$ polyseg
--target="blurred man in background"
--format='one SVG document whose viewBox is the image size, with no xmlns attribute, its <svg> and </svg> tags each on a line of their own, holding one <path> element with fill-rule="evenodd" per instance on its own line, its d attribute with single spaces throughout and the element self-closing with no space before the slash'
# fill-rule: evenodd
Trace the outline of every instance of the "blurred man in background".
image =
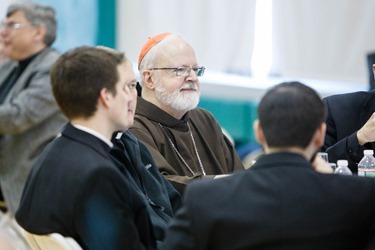
<svg viewBox="0 0 375 250">
<path fill-rule="evenodd" d="M 55 11 L 50 7 L 32 3 L 11 4 L 6 13 L 6 20 L 1 23 L 0 34 L 4 43 L 4 52 L 11 60 L 0 67 L 0 178 L 1 188 L 9 211 L 13 214 L 17 209 L 26 179 L 33 164 L 44 147 L 58 134 L 65 123 L 66 119 L 59 109 L 52 94 L 51 90 L 49 72 L 51 66 L 60 54 L 51 48 L 56 36 L 56 20 Z"/>
<path fill-rule="evenodd" d="M 349 167 L 353 173 L 357 173 L 358 169 L 357 165 L 364 155 L 364 150 L 369 149 L 375 150 L 375 90 L 371 90 L 369 91 L 361 91 L 350 93 L 334 95 L 327 97 L 323 99 L 328 111 L 327 123 L 327 130 L 324 144 L 322 149 L 328 153 L 329 161 L 331 162 L 335 162 L 340 159 L 348 159 Z M 375 65 L 373 65 L 373 72 L 375 72 Z"/>
</svg>

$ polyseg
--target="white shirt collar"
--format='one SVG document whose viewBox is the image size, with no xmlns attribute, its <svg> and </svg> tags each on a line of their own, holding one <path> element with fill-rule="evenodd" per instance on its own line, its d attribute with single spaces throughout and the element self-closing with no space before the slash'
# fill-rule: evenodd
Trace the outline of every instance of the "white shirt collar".
<svg viewBox="0 0 375 250">
<path fill-rule="evenodd" d="M 104 136 L 96 131 L 87 127 L 77 124 L 71 124 L 76 128 L 86 132 L 100 139 L 105 142 L 108 146 L 112 148 L 113 147 L 113 143 L 108 139 Z"/>
</svg>

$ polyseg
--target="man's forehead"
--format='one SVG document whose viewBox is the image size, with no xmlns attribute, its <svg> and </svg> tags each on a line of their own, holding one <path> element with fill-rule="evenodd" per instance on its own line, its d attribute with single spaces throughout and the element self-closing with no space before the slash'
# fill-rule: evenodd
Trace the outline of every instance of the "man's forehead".
<svg viewBox="0 0 375 250">
<path fill-rule="evenodd" d="M 121 78 L 121 76 L 125 78 L 126 78 L 126 80 L 130 82 L 134 80 L 135 81 L 136 81 L 136 77 L 131 63 L 129 61 L 125 61 L 123 62 L 117 66 L 117 70 L 120 75 Z"/>
<path fill-rule="evenodd" d="M 162 50 L 159 55 L 156 61 L 157 64 L 168 62 L 171 63 L 176 63 L 180 65 L 180 66 L 185 65 L 197 64 L 196 63 L 196 58 L 195 53 L 191 46 L 186 43 L 184 44 L 186 45 L 168 46 Z"/>
<path fill-rule="evenodd" d="M 9 16 L 7 18 L 7 22 L 14 21 L 21 21 L 25 20 L 27 21 L 26 17 L 23 11 L 17 10 L 19 11 L 16 11 Z"/>
</svg>

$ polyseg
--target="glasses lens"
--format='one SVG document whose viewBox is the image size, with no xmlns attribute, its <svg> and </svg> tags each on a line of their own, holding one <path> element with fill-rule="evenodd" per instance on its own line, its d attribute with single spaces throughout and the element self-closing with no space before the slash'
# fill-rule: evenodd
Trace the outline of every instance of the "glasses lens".
<svg viewBox="0 0 375 250">
<path fill-rule="evenodd" d="M 190 75 L 192 69 L 195 72 L 198 77 L 203 76 L 205 71 L 205 67 L 192 67 L 194 68 L 186 67 L 177 67 L 179 68 L 175 68 L 176 77 L 177 76 L 181 76 L 186 77 Z"/>
<path fill-rule="evenodd" d="M 205 67 L 198 67 L 196 71 L 197 76 L 199 77 L 203 76 L 205 71 Z"/>
<path fill-rule="evenodd" d="M 3 20 L 0 24 L 0 27 L 3 29 L 10 30 L 17 29 L 21 28 L 22 25 L 18 23 L 12 23 L 14 22 L 8 23 L 7 23 L 4 21 Z"/>
<path fill-rule="evenodd" d="M 190 68 L 184 67 L 179 67 L 175 69 L 176 73 L 176 76 L 188 76 L 190 72 Z"/>
<path fill-rule="evenodd" d="M 15 30 L 28 27 L 33 26 L 32 24 L 22 24 L 13 22 L 7 23 L 3 21 L 4 22 L 1 22 L 0 26 L 2 29 L 11 30 Z"/>
</svg>

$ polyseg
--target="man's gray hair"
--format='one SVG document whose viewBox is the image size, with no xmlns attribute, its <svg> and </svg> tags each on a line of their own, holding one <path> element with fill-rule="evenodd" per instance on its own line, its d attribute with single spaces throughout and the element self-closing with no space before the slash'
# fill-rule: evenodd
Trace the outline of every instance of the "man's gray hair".
<svg viewBox="0 0 375 250">
<path fill-rule="evenodd" d="M 34 26 L 44 26 L 46 29 L 46 33 L 44 39 L 44 43 L 48 46 L 52 45 L 56 38 L 57 23 L 55 10 L 50 6 L 33 3 L 28 2 L 26 3 L 19 3 L 11 4 L 8 8 L 6 15 L 7 18 L 16 12 L 19 11 L 23 12 L 27 20 Z"/>
</svg>

